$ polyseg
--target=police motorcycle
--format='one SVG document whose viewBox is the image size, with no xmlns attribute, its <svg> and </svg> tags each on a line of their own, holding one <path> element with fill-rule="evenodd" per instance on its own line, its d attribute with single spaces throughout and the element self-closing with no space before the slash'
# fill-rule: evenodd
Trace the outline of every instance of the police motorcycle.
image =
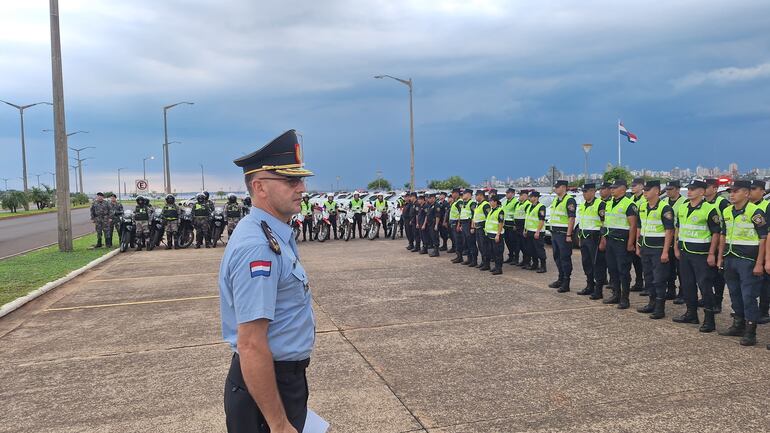
<svg viewBox="0 0 770 433">
<path fill-rule="evenodd" d="M 388 225 L 390 238 L 393 240 L 395 239 L 398 231 L 400 222 L 402 217 L 402 208 L 394 206 L 390 208 L 388 219 Z M 403 230 L 400 234 L 400 237 L 403 237 Z"/>
<path fill-rule="evenodd" d="M 128 248 L 134 248 L 135 244 L 136 228 L 134 219 L 133 210 L 129 209 L 125 209 L 120 219 L 119 232 L 120 230 L 120 247 L 119 249 L 121 253 L 127 251 Z"/>
<path fill-rule="evenodd" d="M 150 220 L 150 229 L 149 240 L 147 246 L 147 250 L 149 251 L 153 250 L 156 246 L 159 246 L 164 237 L 165 229 L 166 222 L 162 215 L 162 208 L 155 208 Z"/>
<path fill-rule="evenodd" d="M 353 214 L 348 207 L 343 206 L 338 209 L 338 213 L 337 217 L 339 237 L 345 241 L 349 241 L 352 235 L 353 223 Z"/>
<path fill-rule="evenodd" d="M 320 206 L 316 206 L 313 210 L 313 224 L 314 222 L 313 231 L 314 237 L 320 242 L 324 242 L 329 234 L 331 229 L 331 223 L 329 219 L 329 214 L 327 210 Z"/>
<path fill-rule="evenodd" d="M 179 221 L 178 242 L 178 248 L 188 248 L 194 242 L 194 229 L 192 221 L 192 209 L 189 207 L 182 207 Z"/>
<path fill-rule="evenodd" d="M 298 241 L 300 236 L 302 233 L 304 217 L 300 214 L 296 214 L 292 216 L 290 223 L 295 240 Z"/>
<path fill-rule="evenodd" d="M 212 247 L 216 249 L 217 242 L 221 240 L 222 235 L 226 226 L 226 223 L 224 215 L 224 209 L 221 207 L 215 207 L 214 211 L 211 218 L 211 225 L 212 231 L 211 235 Z M 224 244 L 224 241 L 221 242 Z"/>
<path fill-rule="evenodd" d="M 370 209 L 367 213 L 367 220 L 368 226 L 367 235 L 366 235 L 369 240 L 374 240 L 379 231 L 379 229 L 382 225 L 382 212 L 376 209 L 374 206 L 370 205 Z"/>
</svg>

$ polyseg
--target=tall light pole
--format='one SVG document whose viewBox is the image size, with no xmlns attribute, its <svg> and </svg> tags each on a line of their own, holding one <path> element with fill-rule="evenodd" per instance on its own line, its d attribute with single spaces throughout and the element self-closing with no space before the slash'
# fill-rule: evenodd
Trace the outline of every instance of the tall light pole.
<svg viewBox="0 0 770 433">
<path fill-rule="evenodd" d="M 167 120 L 167 111 L 172 108 L 181 104 L 190 105 L 194 105 L 194 102 L 183 102 L 185 101 L 173 104 L 163 107 L 164 133 L 163 158 L 164 180 L 164 186 L 166 194 L 171 194 L 170 168 L 168 147 L 169 141 L 168 142 Z"/>
<path fill-rule="evenodd" d="M 44 173 L 52 175 L 52 183 L 51 187 L 55 189 L 56 189 L 56 185 L 55 174 L 56 173 L 48 171 Z"/>
<path fill-rule="evenodd" d="M 87 149 L 94 149 L 94 146 L 87 146 L 80 148 L 69 148 L 77 153 L 75 158 L 72 158 L 78 161 L 78 172 L 79 182 L 80 188 L 78 192 L 84 193 L 83 181 L 82 174 L 82 161 L 90 158 L 80 159 L 80 152 Z M 66 143 L 66 137 L 65 140 Z"/>
<path fill-rule="evenodd" d="M 201 173 L 201 178 L 202 186 L 201 191 L 205 191 L 205 184 L 204 171 L 204 167 L 202 163 L 200 163 Z"/>
<path fill-rule="evenodd" d="M 75 135 L 79 133 L 89 133 L 89 131 L 79 130 L 71 133 L 67 133 L 66 136 L 69 137 Z M 54 132 L 54 130 L 50 129 L 43 129 L 42 132 Z"/>
<path fill-rule="evenodd" d="M 408 86 L 409 90 L 409 101 L 410 123 L 410 183 L 411 187 L 410 190 L 415 191 L 414 159 L 414 134 L 413 111 L 413 82 L 411 78 L 406 80 L 387 75 L 378 75 L 373 78 L 379 79 L 390 78 Z"/>
<path fill-rule="evenodd" d="M 72 172 L 75 173 L 74 181 L 75 179 L 75 189 L 76 191 L 80 191 L 80 189 L 78 185 L 78 181 L 76 173 L 76 171 L 74 171 Z M 77 164 L 75 165 L 71 165 L 68 167 L 74 169 L 72 170 L 77 170 L 78 166 Z M 69 184 L 69 180 L 68 178 L 68 182 Z"/>
<path fill-rule="evenodd" d="M 588 183 L 588 155 L 590 151 L 592 148 L 592 144 L 590 143 L 586 143 L 582 145 L 582 146 L 585 156 L 584 177 L 584 183 Z"/>
<path fill-rule="evenodd" d="M 40 174 L 35 174 L 35 175 L 37 179 L 37 186 L 39 189 L 40 185 L 40 176 L 46 173 L 42 173 Z"/>
<path fill-rule="evenodd" d="M 5 184 L 5 188 L 4 191 L 7 191 L 8 189 L 8 180 L 10 180 L 10 178 L 0 178 L 1 179 L 3 180 Z"/>
<path fill-rule="evenodd" d="M 2 102 L 6 104 L 19 110 L 20 116 L 21 141 L 23 173 L 23 188 L 25 192 L 28 190 L 27 173 L 26 150 L 25 140 L 24 121 L 24 110 L 40 104 L 54 105 L 48 102 L 39 102 L 31 104 L 25 105 L 17 105 L 4 100 L 0 100 Z"/>
<path fill-rule="evenodd" d="M 117 169 L 118 179 L 118 200 L 120 200 L 122 199 L 121 192 L 121 183 L 120 174 L 121 170 L 126 169 L 127 168 L 119 168 Z"/>
<path fill-rule="evenodd" d="M 146 172 L 146 161 L 149 160 L 154 160 L 154 156 L 149 156 L 144 158 L 143 159 L 143 180 L 147 181 Z"/>
</svg>

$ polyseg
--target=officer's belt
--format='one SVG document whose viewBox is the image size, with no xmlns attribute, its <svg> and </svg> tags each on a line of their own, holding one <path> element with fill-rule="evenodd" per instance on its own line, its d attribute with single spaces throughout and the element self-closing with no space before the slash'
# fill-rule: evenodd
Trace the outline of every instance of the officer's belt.
<svg viewBox="0 0 770 433">
<path fill-rule="evenodd" d="M 274 367 L 276 375 L 283 373 L 287 373 L 292 374 L 302 372 L 309 367 L 310 360 L 309 358 L 301 361 L 274 361 Z M 244 381 L 240 365 L 240 358 L 238 353 L 234 353 L 233 356 L 229 372 L 228 377 L 234 384 L 244 389 L 248 389 Z"/>
</svg>

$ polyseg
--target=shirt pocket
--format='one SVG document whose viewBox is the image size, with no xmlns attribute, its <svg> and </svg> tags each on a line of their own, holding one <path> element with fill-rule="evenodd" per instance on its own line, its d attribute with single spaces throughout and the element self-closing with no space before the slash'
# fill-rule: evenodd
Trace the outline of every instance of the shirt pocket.
<svg viewBox="0 0 770 433">
<path fill-rule="evenodd" d="M 308 278 L 306 272 L 298 260 L 293 265 L 293 270 L 292 268 L 290 279 L 297 284 L 297 291 L 293 290 L 293 295 L 300 299 L 304 299 L 308 296 L 309 292 Z"/>
</svg>

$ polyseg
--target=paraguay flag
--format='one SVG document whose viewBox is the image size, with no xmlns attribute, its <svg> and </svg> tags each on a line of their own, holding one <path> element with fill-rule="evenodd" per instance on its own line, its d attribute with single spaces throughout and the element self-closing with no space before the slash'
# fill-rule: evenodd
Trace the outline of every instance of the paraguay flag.
<svg viewBox="0 0 770 433">
<path fill-rule="evenodd" d="M 638 138 L 635 134 L 631 132 L 626 129 L 622 122 L 619 122 L 618 126 L 619 130 L 619 134 L 624 136 L 627 137 L 628 142 L 633 143 L 637 142 Z"/>
<path fill-rule="evenodd" d="M 251 261 L 250 264 L 250 269 L 251 277 L 254 278 L 260 276 L 269 277 L 271 272 L 271 261 Z"/>
</svg>

